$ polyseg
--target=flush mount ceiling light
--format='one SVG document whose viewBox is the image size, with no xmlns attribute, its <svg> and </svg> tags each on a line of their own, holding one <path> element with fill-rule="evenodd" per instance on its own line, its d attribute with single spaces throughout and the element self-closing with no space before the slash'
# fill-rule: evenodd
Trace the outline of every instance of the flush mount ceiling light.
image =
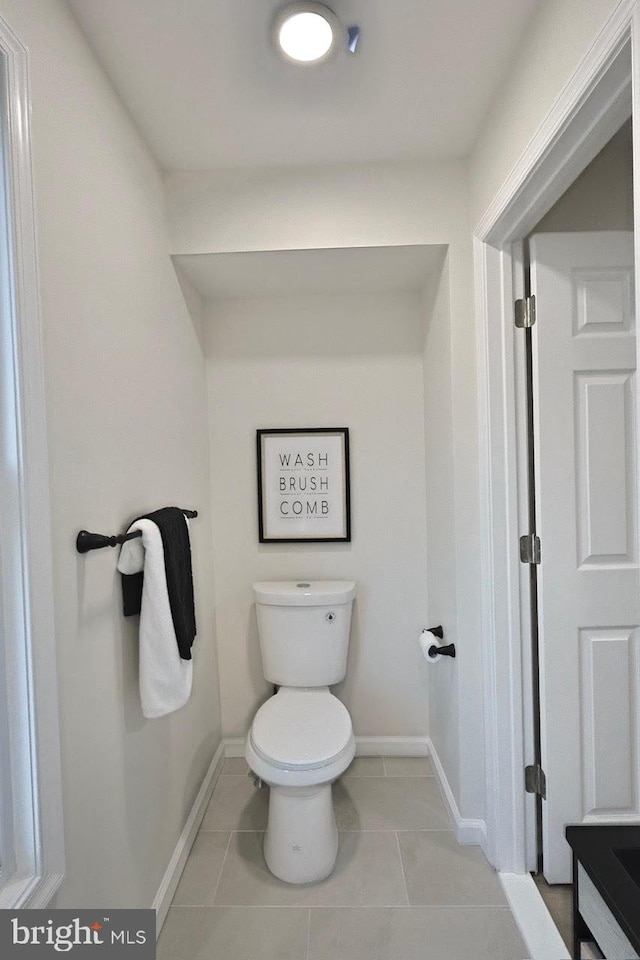
<svg viewBox="0 0 640 960">
<path fill-rule="evenodd" d="M 322 3 L 312 2 L 297 2 L 288 5 L 277 13 L 273 27 L 273 37 L 279 52 L 287 59 L 294 62 L 308 64 L 326 61 L 334 51 L 341 33 L 341 25 L 333 11 Z"/>
</svg>

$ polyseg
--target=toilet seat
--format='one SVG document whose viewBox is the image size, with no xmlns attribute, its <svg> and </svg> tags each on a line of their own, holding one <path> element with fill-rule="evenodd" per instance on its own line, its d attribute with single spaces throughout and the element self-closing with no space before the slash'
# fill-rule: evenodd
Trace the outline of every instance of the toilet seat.
<svg viewBox="0 0 640 960">
<path fill-rule="evenodd" d="M 350 715 L 342 703 L 326 688 L 281 688 L 278 693 L 265 703 L 257 712 L 252 725 L 250 736 L 252 746 L 258 756 L 271 766 L 284 770 L 316 770 L 339 761 L 352 750 L 353 733 Z"/>
</svg>

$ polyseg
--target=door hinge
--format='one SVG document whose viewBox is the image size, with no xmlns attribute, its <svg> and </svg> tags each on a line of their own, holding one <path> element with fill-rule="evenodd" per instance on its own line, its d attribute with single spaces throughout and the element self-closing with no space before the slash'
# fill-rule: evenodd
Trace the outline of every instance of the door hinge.
<svg viewBox="0 0 640 960">
<path fill-rule="evenodd" d="M 530 328 L 536 323 L 536 313 L 535 296 L 532 295 L 515 301 L 515 326 L 518 328 Z"/>
<path fill-rule="evenodd" d="M 541 560 L 541 542 L 539 537 L 534 534 L 520 536 L 520 562 L 527 564 L 540 564 Z"/>
<path fill-rule="evenodd" d="M 546 800 L 546 778 L 544 772 L 539 764 L 525 766 L 525 789 L 527 793 L 532 793 L 540 796 Z"/>
</svg>

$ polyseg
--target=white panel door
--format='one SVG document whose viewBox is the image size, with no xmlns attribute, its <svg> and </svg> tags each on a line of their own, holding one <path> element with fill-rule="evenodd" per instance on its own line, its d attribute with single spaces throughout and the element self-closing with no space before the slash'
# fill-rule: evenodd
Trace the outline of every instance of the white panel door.
<svg viewBox="0 0 640 960">
<path fill-rule="evenodd" d="M 564 826 L 571 823 L 640 821 L 638 747 L 640 583 L 638 561 L 638 500 L 636 422 L 636 349 L 633 272 L 633 235 L 625 232 L 538 234 L 530 242 L 531 287 L 536 299 L 537 320 L 533 332 L 537 528 L 541 541 L 541 562 L 538 572 L 542 764 L 547 778 L 547 797 L 543 804 L 543 845 L 544 875 L 550 883 L 571 882 L 570 850 L 564 838 Z"/>
</svg>

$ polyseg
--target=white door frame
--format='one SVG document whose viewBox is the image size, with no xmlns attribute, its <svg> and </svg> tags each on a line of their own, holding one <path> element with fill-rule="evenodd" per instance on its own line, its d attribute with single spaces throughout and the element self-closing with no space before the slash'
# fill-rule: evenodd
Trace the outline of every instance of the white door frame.
<svg viewBox="0 0 640 960">
<path fill-rule="evenodd" d="M 31 154 L 31 112 L 28 50 L 8 24 L 0 17 L 0 74 L 4 146 L 0 153 L 6 197 L 1 198 L 8 215 L 3 217 L 3 242 L 8 247 L 9 305 L 2 317 L 4 410 L 7 426 L 2 436 L 12 434 L 2 457 L 12 465 L 1 473 L 3 525 L 10 526 L 12 548 L 5 551 L 0 572 L 0 612 L 7 643 L 0 643 L 0 681 L 3 685 L 0 707 L 4 749 L 0 764 L 3 779 L 4 857 L 10 861 L 0 867 L 0 908 L 45 908 L 64 879 L 65 867 L 61 762 L 57 689 L 48 447 L 36 233 L 36 217 Z"/>
<path fill-rule="evenodd" d="M 640 13 L 636 0 L 622 0 L 474 231 L 479 408 L 482 569 L 483 643 L 487 802 L 487 856 L 500 872 L 525 873 L 530 867 L 527 855 L 527 830 L 531 829 L 524 788 L 526 683 L 523 642 L 528 643 L 527 593 L 523 590 L 519 557 L 519 501 L 517 403 L 515 364 L 518 352 L 513 317 L 512 243 L 524 238 L 602 148 L 634 109 L 634 186 L 636 270 L 636 305 L 640 286 L 640 110 Z"/>
</svg>

